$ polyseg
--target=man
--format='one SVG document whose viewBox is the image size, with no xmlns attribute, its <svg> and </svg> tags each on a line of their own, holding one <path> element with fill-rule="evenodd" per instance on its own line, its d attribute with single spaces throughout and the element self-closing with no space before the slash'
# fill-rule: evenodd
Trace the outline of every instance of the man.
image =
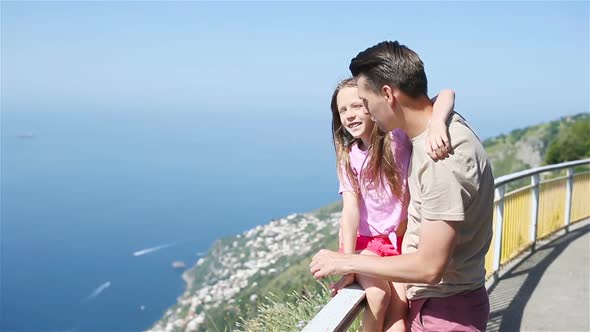
<svg viewBox="0 0 590 332">
<path fill-rule="evenodd" d="M 415 52 L 397 42 L 380 43 L 360 53 L 351 61 L 350 69 L 358 84 L 359 96 L 382 131 L 388 132 L 401 127 L 412 140 L 413 150 L 408 182 L 411 197 L 408 209 L 408 224 L 402 247 L 403 256 L 383 257 L 341 254 L 322 249 L 313 259 L 309 269 L 316 278 L 353 273 L 363 274 L 393 281 L 407 283 L 407 297 L 409 301 L 408 327 L 413 331 L 485 331 L 489 311 L 489 300 L 484 286 L 485 280 L 484 261 L 492 236 L 494 181 L 490 163 L 478 138 L 461 116 L 452 113 L 448 127 L 452 153 L 446 159 L 434 161 L 426 154 L 424 141 L 429 122 L 432 116 L 432 103 L 427 95 L 427 80 L 423 63 Z"/>
</svg>

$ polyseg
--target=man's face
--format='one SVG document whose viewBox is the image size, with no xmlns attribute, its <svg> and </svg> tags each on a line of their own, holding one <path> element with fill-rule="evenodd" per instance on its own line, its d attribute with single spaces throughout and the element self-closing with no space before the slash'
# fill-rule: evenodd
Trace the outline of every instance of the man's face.
<svg viewBox="0 0 590 332">
<path fill-rule="evenodd" d="M 384 95 L 375 93 L 371 88 L 364 76 L 360 76 L 357 78 L 358 94 L 372 118 L 378 126 L 383 132 L 389 132 L 396 129 L 395 113 L 390 104 L 387 100 Z"/>
</svg>

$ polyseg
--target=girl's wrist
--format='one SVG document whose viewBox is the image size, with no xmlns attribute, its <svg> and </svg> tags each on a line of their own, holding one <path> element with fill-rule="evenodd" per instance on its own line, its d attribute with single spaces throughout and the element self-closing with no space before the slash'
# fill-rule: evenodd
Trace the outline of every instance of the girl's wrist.
<svg viewBox="0 0 590 332">
<path fill-rule="evenodd" d="M 448 116 L 448 114 L 444 117 L 441 115 L 438 114 L 440 113 L 435 111 L 432 116 L 431 118 L 431 122 L 437 122 L 435 121 L 445 122 L 445 121 Z"/>
</svg>

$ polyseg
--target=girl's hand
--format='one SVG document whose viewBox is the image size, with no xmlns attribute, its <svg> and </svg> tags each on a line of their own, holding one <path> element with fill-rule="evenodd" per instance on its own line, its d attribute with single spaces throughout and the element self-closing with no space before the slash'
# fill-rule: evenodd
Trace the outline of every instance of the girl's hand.
<svg viewBox="0 0 590 332">
<path fill-rule="evenodd" d="M 336 295 L 338 291 L 351 284 L 354 283 L 355 279 L 355 274 L 351 273 L 343 276 L 335 283 L 331 285 L 331 292 L 330 296 L 332 297 Z"/>
<path fill-rule="evenodd" d="M 437 160 L 446 158 L 451 151 L 452 147 L 449 143 L 449 137 L 447 127 L 447 119 L 453 110 L 455 105 L 455 92 L 450 89 L 443 89 L 433 100 L 433 111 L 431 121 L 428 126 L 426 141 L 426 151 L 431 158 L 436 161 Z"/>
<path fill-rule="evenodd" d="M 443 121 L 433 119 L 433 120 L 429 125 L 427 130 L 426 143 L 426 151 L 430 157 L 434 160 L 444 159 L 448 156 L 451 151 L 446 123 Z"/>
</svg>

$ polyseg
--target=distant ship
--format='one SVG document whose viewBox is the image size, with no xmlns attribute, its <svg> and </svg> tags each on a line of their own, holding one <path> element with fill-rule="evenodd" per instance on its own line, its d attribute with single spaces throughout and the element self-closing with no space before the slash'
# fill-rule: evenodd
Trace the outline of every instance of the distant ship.
<svg viewBox="0 0 590 332">
<path fill-rule="evenodd" d="M 186 264 L 184 262 L 180 261 L 175 261 L 172 263 L 172 267 L 176 269 L 182 269 L 186 268 Z"/>
<path fill-rule="evenodd" d="M 35 137 L 33 133 L 31 132 L 24 132 L 26 133 L 21 133 L 17 135 L 17 138 L 22 139 L 33 139 Z"/>
</svg>

